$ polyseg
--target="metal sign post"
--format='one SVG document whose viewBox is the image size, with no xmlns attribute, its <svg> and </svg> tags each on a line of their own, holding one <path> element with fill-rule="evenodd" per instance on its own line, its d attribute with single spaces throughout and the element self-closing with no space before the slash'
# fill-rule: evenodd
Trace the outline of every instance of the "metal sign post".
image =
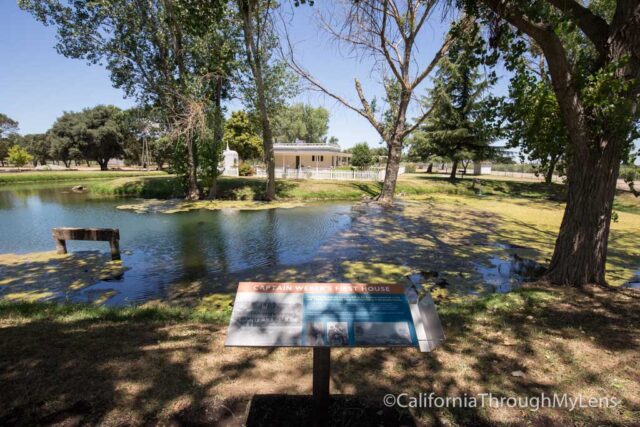
<svg viewBox="0 0 640 427">
<path fill-rule="evenodd" d="M 419 299 L 417 288 L 399 284 L 373 285 L 357 283 L 279 283 L 241 282 L 238 287 L 225 344 L 226 346 L 255 347 L 313 347 L 313 421 L 316 426 L 327 425 L 330 392 L 330 347 L 417 347 L 424 352 L 431 351 L 443 341 L 444 337 L 434 303 L 428 294 Z"/>
<path fill-rule="evenodd" d="M 314 422 L 314 426 L 319 427 L 328 425 L 328 414 L 330 395 L 330 347 L 313 347 L 313 409 L 312 413 Z"/>
</svg>

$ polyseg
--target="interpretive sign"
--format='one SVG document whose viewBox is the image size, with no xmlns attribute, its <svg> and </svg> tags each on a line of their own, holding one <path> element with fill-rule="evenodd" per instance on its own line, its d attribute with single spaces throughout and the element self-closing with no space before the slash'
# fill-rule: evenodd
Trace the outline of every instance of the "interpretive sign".
<svg viewBox="0 0 640 427">
<path fill-rule="evenodd" d="M 392 347 L 423 346 L 422 341 L 434 336 L 426 334 L 425 328 L 433 319 L 422 315 L 417 304 L 409 304 L 405 286 L 397 284 L 375 285 L 352 283 L 273 283 L 241 282 L 238 288 L 226 340 L 226 346 L 284 346 L 307 347 Z M 433 311 L 441 334 L 441 329 L 434 306 Z"/>
</svg>

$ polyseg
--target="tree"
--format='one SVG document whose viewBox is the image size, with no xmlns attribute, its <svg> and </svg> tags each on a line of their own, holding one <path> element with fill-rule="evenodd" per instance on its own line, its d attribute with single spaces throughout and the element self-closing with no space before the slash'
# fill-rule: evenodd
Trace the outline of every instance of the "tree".
<svg viewBox="0 0 640 427">
<path fill-rule="evenodd" d="M 132 138 L 132 132 L 126 127 L 127 123 L 125 117 L 120 109 L 114 106 L 107 106 L 102 105 L 89 109 L 83 110 L 81 114 L 77 116 L 79 121 L 75 130 L 78 134 L 78 138 L 80 142 L 79 148 L 82 153 L 84 158 L 96 161 L 103 171 L 108 170 L 107 166 L 110 159 L 115 158 L 119 158 L 124 155 L 124 141 L 128 139 Z"/>
<path fill-rule="evenodd" d="M 46 134 L 27 134 L 22 137 L 20 143 L 33 158 L 33 164 L 35 167 L 39 163 L 44 166 L 49 158 L 50 160 L 50 142 Z"/>
<path fill-rule="evenodd" d="M 463 161 L 465 168 L 469 160 L 481 160 L 490 158 L 496 149 L 490 145 L 500 134 L 500 123 L 498 109 L 502 99 L 487 95 L 487 90 L 495 80 L 493 73 L 483 77 L 479 69 L 483 59 L 481 54 L 484 43 L 477 34 L 478 28 L 474 27 L 463 34 L 458 34 L 447 53 L 441 62 L 435 77 L 433 88 L 429 91 L 428 102 L 432 113 L 421 128 L 422 135 L 413 141 L 414 153 L 421 153 L 425 159 L 433 155 L 447 158 L 453 161 L 450 179 L 455 180 L 459 163 Z M 421 147 L 414 146 L 422 143 Z"/>
<path fill-rule="evenodd" d="M 225 123 L 223 141 L 223 143 L 238 152 L 239 157 L 243 160 L 257 159 L 263 156 L 262 142 L 259 136 L 255 133 L 248 114 L 244 111 L 234 111 Z"/>
<path fill-rule="evenodd" d="M 96 161 L 102 170 L 107 170 L 107 165 L 110 159 L 119 158 L 124 155 L 123 147 L 126 140 L 134 137 L 126 117 L 120 109 L 114 106 L 97 106 L 93 108 L 87 108 L 80 112 L 65 112 L 54 124 L 47 134 L 50 147 L 49 154 L 53 158 L 62 160 L 68 168 L 71 160 Z"/>
<path fill-rule="evenodd" d="M 245 96 L 245 100 L 254 105 L 259 117 L 260 128 L 262 132 L 264 158 L 267 168 L 266 190 L 264 198 L 269 201 L 276 199 L 275 182 L 275 159 L 273 147 L 273 133 L 271 116 L 274 110 L 274 105 L 279 99 L 268 96 L 268 87 L 278 87 L 277 83 L 269 85 L 269 76 L 276 76 L 281 73 L 282 67 L 271 62 L 272 51 L 275 46 L 275 35 L 271 13 L 273 5 L 269 1 L 259 0 L 236 0 L 239 19 L 242 25 L 244 40 L 244 52 L 250 72 L 250 89 L 255 92 L 255 97 L 249 97 Z"/>
<path fill-rule="evenodd" d="M 373 162 L 373 157 L 370 149 L 367 143 L 359 143 L 354 146 L 351 152 L 352 152 L 351 164 L 356 167 L 364 169 L 370 166 Z"/>
<path fill-rule="evenodd" d="M 366 97 L 359 81 L 355 79 L 355 87 L 360 103 L 359 107 L 352 104 L 344 98 L 328 89 L 296 62 L 289 42 L 289 61 L 293 69 L 313 86 L 363 117 L 374 127 L 388 148 L 388 159 L 383 187 L 378 199 L 381 203 L 392 203 L 396 185 L 404 140 L 421 125 L 431 112 L 423 110 L 413 124 L 407 125 L 407 117 L 416 90 L 426 79 L 446 52 L 454 39 L 453 35 L 447 35 L 444 42 L 431 59 L 427 61 L 418 57 L 417 52 L 427 18 L 434 13 L 439 2 L 435 0 L 409 0 L 405 2 L 398 2 L 394 0 L 364 0 L 345 3 L 344 13 L 336 19 L 323 19 L 325 29 L 337 40 L 343 43 L 356 52 L 374 59 L 377 69 L 382 73 L 387 105 L 381 117 L 376 115 L 376 108 Z M 462 31 L 470 21 L 464 18 L 457 28 Z"/>
<path fill-rule="evenodd" d="M 460 0 L 461 4 L 491 27 L 494 45 L 511 52 L 522 52 L 523 43 L 517 31 L 528 36 L 539 46 L 546 60 L 553 88 L 563 121 L 568 133 L 567 203 L 547 276 L 552 283 L 579 286 L 588 283 L 604 284 L 609 233 L 614 199 L 621 161 L 630 149 L 633 134 L 638 122 L 638 100 L 640 92 L 640 8 L 637 1 L 621 0 L 595 0 L 585 3 L 574 0 L 521 0 L 506 2 L 499 0 Z"/>
<path fill-rule="evenodd" d="M 6 115 L 0 112 L 0 138 L 6 138 L 8 135 L 16 133 L 18 129 L 18 122 L 12 119 Z"/>
<path fill-rule="evenodd" d="M 4 160 L 7 156 L 10 148 L 15 144 L 14 137 L 17 133 L 18 129 L 18 122 L 12 119 L 4 114 L 0 113 L 0 164 L 4 167 Z"/>
<path fill-rule="evenodd" d="M 217 118 L 221 117 L 220 101 L 228 94 L 229 78 L 234 68 L 233 61 L 236 54 L 237 33 L 234 20 L 230 16 L 227 3 L 214 0 L 191 1 L 187 0 L 161 0 L 152 2 L 109 0 L 97 2 L 69 2 L 62 0 L 20 0 L 19 4 L 46 25 L 56 25 L 58 34 L 57 52 L 69 57 L 84 59 L 92 63 L 105 63 L 115 87 L 123 89 L 127 96 L 135 96 L 141 105 L 158 107 L 163 112 L 167 125 L 186 147 L 186 199 L 198 199 L 200 195 L 197 178 L 198 167 L 195 140 L 199 136 L 192 132 L 182 132 L 180 128 L 194 111 L 193 105 L 205 103 L 207 112 Z M 219 143 L 222 137 L 220 122 L 213 121 Z"/>
<path fill-rule="evenodd" d="M 306 104 L 298 103 L 280 110 L 274 119 L 274 136 L 277 141 L 289 143 L 293 143 L 297 140 L 301 140 L 307 143 L 323 143 L 328 130 L 329 112 L 325 108 L 321 107 L 316 108 Z"/>
<path fill-rule="evenodd" d="M 50 154 L 51 158 L 62 161 L 67 168 L 69 168 L 72 160 L 77 159 L 81 156 L 80 149 L 80 138 L 79 127 L 81 126 L 80 113 L 74 112 L 64 112 L 62 116 L 57 119 L 47 133 L 50 146 Z"/>
<path fill-rule="evenodd" d="M 551 82 L 542 57 L 537 56 L 533 46 L 533 57 L 522 57 L 517 64 L 509 89 L 509 101 L 504 106 L 504 115 L 508 122 L 506 129 L 507 136 L 509 140 L 508 147 L 514 148 L 519 147 L 521 152 L 521 157 L 533 162 L 537 174 L 542 173 L 546 183 L 551 183 L 554 173 L 565 169 L 564 161 L 568 139 L 566 129 L 562 120 Z"/>
<path fill-rule="evenodd" d="M 149 146 L 150 154 L 153 160 L 156 165 L 158 170 L 164 170 L 164 164 L 168 162 L 172 157 L 175 147 L 175 142 L 171 138 L 166 135 L 155 138 L 151 138 L 149 142 Z"/>
<path fill-rule="evenodd" d="M 22 167 L 33 160 L 33 157 L 23 148 L 18 145 L 14 145 L 9 149 L 8 154 L 8 162 L 18 167 Z"/>
</svg>

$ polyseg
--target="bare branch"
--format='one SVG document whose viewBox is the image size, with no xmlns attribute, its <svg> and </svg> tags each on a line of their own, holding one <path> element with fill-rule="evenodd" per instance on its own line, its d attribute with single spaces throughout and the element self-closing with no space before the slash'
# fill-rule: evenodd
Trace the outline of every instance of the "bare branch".
<svg viewBox="0 0 640 427">
<path fill-rule="evenodd" d="M 315 78 L 306 70 L 302 66 L 298 64 L 293 53 L 293 49 L 288 32 L 285 27 L 284 32 L 288 48 L 288 54 L 281 50 L 281 55 L 287 59 L 288 66 L 299 76 L 308 82 L 312 87 L 337 101 L 347 108 L 355 112 L 370 122 L 379 133 L 383 137 L 383 128 L 374 115 L 369 103 L 364 95 L 359 81 L 356 78 L 355 85 L 356 89 L 363 107 L 362 109 L 358 108 L 341 96 L 330 90 Z"/>
</svg>

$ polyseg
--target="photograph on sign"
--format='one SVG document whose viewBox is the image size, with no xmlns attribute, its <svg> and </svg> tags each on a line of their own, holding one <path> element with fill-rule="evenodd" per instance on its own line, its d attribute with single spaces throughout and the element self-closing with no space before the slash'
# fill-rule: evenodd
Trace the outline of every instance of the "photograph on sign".
<svg viewBox="0 0 640 427">
<path fill-rule="evenodd" d="M 288 346 L 317 347 L 418 346 L 418 338 L 404 286 L 395 284 L 383 285 L 374 285 L 343 283 L 273 283 L 243 282 L 239 285 L 226 339 L 226 346 Z"/>
</svg>

